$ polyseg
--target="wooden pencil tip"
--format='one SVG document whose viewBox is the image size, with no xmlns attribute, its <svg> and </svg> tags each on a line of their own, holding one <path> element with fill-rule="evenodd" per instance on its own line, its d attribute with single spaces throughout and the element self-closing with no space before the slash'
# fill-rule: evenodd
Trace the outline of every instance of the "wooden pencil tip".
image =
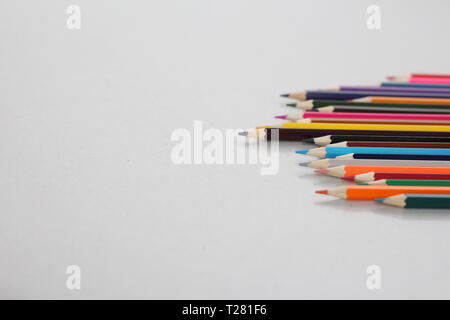
<svg viewBox="0 0 450 320">
<path fill-rule="evenodd" d="M 246 131 L 241 132 L 237 133 L 242 136 L 248 136 L 248 132 Z"/>
<path fill-rule="evenodd" d="M 286 119 L 287 117 L 287 115 L 281 115 L 279 116 L 275 116 L 276 119 Z"/>
<path fill-rule="evenodd" d="M 318 194 L 323 194 L 327 195 L 328 194 L 328 190 L 316 190 L 315 193 Z"/>
<path fill-rule="evenodd" d="M 327 169 L 318 169 L 314 170 L 315 173 L 326 174 L 329 172 Z"/>
</svg>

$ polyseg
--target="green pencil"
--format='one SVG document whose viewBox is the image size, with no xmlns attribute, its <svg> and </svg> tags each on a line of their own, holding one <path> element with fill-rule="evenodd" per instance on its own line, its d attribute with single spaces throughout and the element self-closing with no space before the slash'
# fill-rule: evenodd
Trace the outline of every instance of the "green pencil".
<svg viewBox="0 0 450 320">
<path fill-rule="evenodd" d="M 450 180 L 416 180 L 396 179 L 381 179 L 383 180 L 378 180 L 371 182 L 358 183 L 360 184 L 358 185 L 374 185 L 397 186 L 450 186 Z"/>
<path fill-rule="evenodd" d="M 293 107 L 305 110 L 314 110 L 322 107 L 333 106 L 350 106 L 373 107 L 400 108 L 413 108 L 419 109 L 424 108 L 428 109 L 432 108 L 443 109 L 449 109 L 450 105 L 444 105 L 422 104 L 394 103 L 380 103 L 362 102 L 352 101 L 330 100 L 308 100 L 295 103 L 289 103 L 285 106 Z M 413 111 L 409 112 L 413 114 Z"/>
<path fill-rule="evenodd" d="M 446 209 L 450 208 L 450 195 L 446 194 L 401 194 L 385 198 L 377 199 L 374 201 L 381 203 L 392 206 L 403 208 L 425 208 L 442 209 Z"/>
</svg>

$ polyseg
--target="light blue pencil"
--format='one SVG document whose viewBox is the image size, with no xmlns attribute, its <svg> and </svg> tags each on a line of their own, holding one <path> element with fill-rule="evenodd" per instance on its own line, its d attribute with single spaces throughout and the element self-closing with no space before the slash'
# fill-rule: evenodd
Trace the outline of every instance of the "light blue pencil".
<svg viewBox="0 0 450 320">
<path fill-rule="evenodd" d="M 353 153 L 376 154 L 399 154 L 422 155 L 450 155 L 450 149 L 417 148 L 393 148 L 371 147 L 323 147 L 321 148 L 317 148 L 306 150 L 300 150 L 295 152 L 299 154 L 303 154 L 320 158 L 334 158 L 343 155 Z"/>
</svg>

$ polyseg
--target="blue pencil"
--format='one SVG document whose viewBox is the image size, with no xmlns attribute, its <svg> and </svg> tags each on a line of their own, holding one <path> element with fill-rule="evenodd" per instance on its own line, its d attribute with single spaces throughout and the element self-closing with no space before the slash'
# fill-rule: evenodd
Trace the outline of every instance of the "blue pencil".
<svg viewBox="0 0 450 320">
<path fill-rule="evenodd" d="M 334 158 L 343 155 L 353 153 L 376 154 L 410 154 L 443 155 L 450 155 L 450 149 L 417 148 L 393 148 L 371 147 L 324 147 L 320 148 L 316 148 L 307 150 L 302 150 L 296 151 L 296 153 L 308 155 L 317 157 L 322 158 Z"/>
<path fill-rule="evenodd" d="M 406 83 L 388 82 L 383 82 L 379 85 L 382 87 L 409 87 L 428 88 L 449 88 L 450 90 L 450 85 L 442 84 L 431 84 L 411 83 Z"/>
</svg>

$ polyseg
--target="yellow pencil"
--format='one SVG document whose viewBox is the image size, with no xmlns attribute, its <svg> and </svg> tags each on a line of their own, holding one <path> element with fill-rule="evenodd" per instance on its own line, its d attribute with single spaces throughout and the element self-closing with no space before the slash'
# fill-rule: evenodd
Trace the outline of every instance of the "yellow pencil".
<svg viewBox="0 0 450 320">
<path fill-rule="evenodd" d="M 255 129 L 269 128 L 267 127 L 276 128 L 303 129 L 325 129 L 348 130 L 375 130 L 398 131 L 421 131 L 450 132 L 450 126 L 426 125 L 398 125 L 376 124 L 361 124 L 339 123 L 300 123 L 286 122 L 278 125 L 260 126 Z"/>
</svg>

